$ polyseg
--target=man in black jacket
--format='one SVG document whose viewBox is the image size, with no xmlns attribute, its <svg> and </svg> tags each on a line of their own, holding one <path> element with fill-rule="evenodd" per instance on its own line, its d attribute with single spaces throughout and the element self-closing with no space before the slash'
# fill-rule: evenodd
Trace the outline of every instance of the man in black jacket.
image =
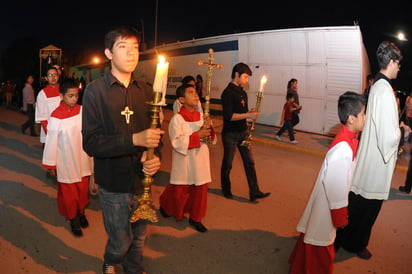
<svg viewBox="0 0 412 274">
<path fill-rule="evenodd" d="M 105 55 L 111 62 L 111 70 L 102 77 L 89 84 L 86 88 L 83 99 L 83 115 L 82 128 L 84 149 L 89 155 L 94 157 L 95 182 L 100 186 L 98 193 L 102 209 L 104 223 L 108 238 L 104 254 L 103 273 L 115 273 L 116 265 L 122 262 L 125 273 L 144 273 L 142 262 L 142 255 L 146 234 L 146 219 L 131 223 L 129 219 L 136 205 L 136 194 L 143 191 L 141 180 L 145 175 L 153 176 L 160 168 L 159 148 L 163 131 L 158 128 L 151 130 L 151 115 L 150 106 L 145 102 L 153 100 L 153 89 L 145 83 L 133 79 L 133 73 L 138 62 L 139 53 L 138 34 L 135 29 L 126 27 L 119 27 L 108 32 L 105 37 Z M 155 156 L 147 161 L 147 148 L 156 148 Z"/>
</svg>

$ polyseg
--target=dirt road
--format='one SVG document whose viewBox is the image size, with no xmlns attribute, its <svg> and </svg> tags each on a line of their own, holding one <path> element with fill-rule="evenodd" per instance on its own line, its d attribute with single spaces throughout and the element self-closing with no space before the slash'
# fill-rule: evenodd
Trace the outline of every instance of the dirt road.
<svg viewBox="0 0 412 274">
<path fill-rule="evenodd" d="M 289 267 L 287 260 L 298 235 L 295 228 L 307 200 L 323 159 L 318 155 L 256 142 L 253 147 L 260 186 L 263 191 L 271 191 L 271 196 L 256 203 L 249 203 L 247 185 L 239 154 L 235 156 L 232 174 L 234 200 L 227 200 L 221 195 L 219 174 L 222 155 L 221 143 L 210 147 L 213 181 L 210 185 L 207 215 L 203 222 L 210 230 L 204 234 L 199 233 L 189 226 L 186 219 L 178 222 L 170 218 L 166 219 L 158 214 L 160 221 L 149 225 L 147 244 L 144 253 L 144 263 L 148 274 L 173 273 L 191 273 L 236 274 L 251 273 L 286 274 Z M 93 196 L 86 212 L 91 226 L 84 230 L 84 237 L 76 238 L 70 233 L 69 226 L 57 212 L 55 183 L 40 166 L 41 148 L 38 138 L 20 134 L 20 125 L 26 120 L 22 114 L 0 107 L 0 273 L 33 273 L 37 274 L 60 273 L 100 273 L 106 236 L 104 231 L 98 199 Z M 410 256 L 412 252 L 412 195 L 401 195 L 396 189 L 404 182 L 405 172 L 395 171 L 390 197 L 384 204 L 374 228 L 369 247 L 374 256 L 368 262 L 342 250 L 337 253 L 335 274 L 354 273 L 375 273 L 380 274 L 411 273 L 412 263 Z M 158 209 L 158 198 L 168 182 L 171 156 L 169 143 L 166 134 L 161 172 L 155 176 L 155 181 L 152 187 L 154 206 Z"/>
</svg>

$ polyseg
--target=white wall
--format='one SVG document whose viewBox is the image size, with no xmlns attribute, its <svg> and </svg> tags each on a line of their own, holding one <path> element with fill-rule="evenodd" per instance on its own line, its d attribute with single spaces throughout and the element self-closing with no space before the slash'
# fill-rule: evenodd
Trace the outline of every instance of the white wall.
<svg viewBox="0 0 412 274">
<path fill-rule="evenodd" d="M 200 60 L 208 61 L 208 53 L 207 46 L 229 41 L 237 43 L 238 49 L 215 51 L 214 56 L 214 63 L 223 64 L 223 69 L 213 69 L 211 92 L 212 99 L 220 99 L 220 94 L 230 81 L 231 72 L 234 65 L 239 62 L 245 62 L 251 67 L 253 74 L 247 88 L 249 95 L 249 108 L 255 107 L 256 101 L 256 93 L 259 86 L 261 77 L 265 74 L 268 79 L 260 109 L 261 115 L 257 123 L 276 126 L 280 124 L 281 113 L 285 99 L 287 82 L 292 78 L 298 79 L 300 103 L 303 107 L 300 117 L 301 121 L 295 129 L 321 134 L 334 135 L 340 126 L 337 114 L 337 102 L 339 95 L 348 90 L 362 93 L 365 77 L 370 71 L 368 58 L 363 43 L 359 26 L 338 27 L 299 28 L 234 34 L 181 42 L 162 46 L 156 49 L 160 54 L 164 54 L 169 64 L 167 95 L 174 95 L 181 78 L 188 74 L 195 76 L 201 74 L 206 86 L 207 68 L 196 63 Z M 136 77 L 152 83 L 154 78 L 157 59 L 146 60 L 142 58 L 135 72 Z M 202 48 L 201 53 L 183 53 L 185 48 L 197 48 Z M 154 55 L 154 48 L 143 53 Z"/>
<path fill-rule="evenodd" d="M 361 93 L 366 75 L 369 71 L 369 64 L 363 44 L 359 28 L 355 27 L 337 28 L 310 28 L 286 30 L 255 34 L 251 33 L 239 37 L 239 60 L 248 63 L 254 72 L 250 80 L 250 94 L 249 98 L 250 108 L 256 105 L 256 94 L 259 84 L 260 78 L 263 74 L 267 75 L 268 79 L 261 105 L 261 114 L 258 123 L 278 126 L 285 100 L 287 82 L 292 78 L 298 79 L 298 89 L 300 102 L 303 107 L 300 117 L 301 121 L 295 128 L 300 130 L 329 135 L 335 135 L 340 126 L 337 111 L 337 102 L 339 95 L 349 90 Z"/>
</svg>

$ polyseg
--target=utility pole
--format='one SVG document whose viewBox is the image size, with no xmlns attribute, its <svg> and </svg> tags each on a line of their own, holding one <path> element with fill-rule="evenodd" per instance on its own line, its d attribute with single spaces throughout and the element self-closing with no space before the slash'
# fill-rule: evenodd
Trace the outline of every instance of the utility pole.
<svg viewBox="0 0 412 274">
<path fill-rule="evenodd" d="M 154 48 L 156 48 L 157 44 L 157 32 L 158 16 L 158 0 L 156 0 L 156 5 L 155 20 L 155 31 L 154 44 Z"/>
</svg>

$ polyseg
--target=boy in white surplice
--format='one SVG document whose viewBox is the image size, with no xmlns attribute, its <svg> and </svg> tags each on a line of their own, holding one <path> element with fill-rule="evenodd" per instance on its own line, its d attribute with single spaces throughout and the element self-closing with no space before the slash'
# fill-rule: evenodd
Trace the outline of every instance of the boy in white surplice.
<svg viewBox="0 0 412 274">
<path fill-rule="evenodd" d="M 64 79 L 60 88 L 60 95 L 61 101 L 59 106 L 52 112 L 47 124 L 47 132 L 42 161 L 42 166 L 47 169 L 51 175 L 57 177 L 57 204 L 59 213 L 64 216 L 66 220 L 70 221 L 71 230 L 74 235 L 79 237 L 83 235 L 81 228 L 88 228 L 88 221 L 85 215 L 85 209 L 89 202 L 89 179 L 93 172 L 93 158 L 86 154 L 82 146 L 82 106 L 77 104 L 79 93 L 78 83 L 72 79 Z"/>
<path fill-rule="evenodd" d="M 200 222 L 206 213 L 207 203 L 208 184 L 211 180 L 210 164 L 208 144 L 202 141 L 205 137 L 210 137 L 211 143 L 216 143 L 216 136 L 213 129 L 211 119 L 203 119 L 203 114 L 196 110 L 199 100 L 198 95 L 194 86 L 184 84 L 177 88 L 176 92 L 178 99 L 182 105 L 178 113 L 174 114 L 169 124 L 169 134 L 173 150 L 172 159 L 172 166 L 170 183 L 163 192 L 160 197 L 160 212 L 165 217 L 174 216 L 176 220 L 182 220 L 185 213 L 189 213 L 189 224 L 195 228 L 198 232 L 206 232 L 207 228 Z"/>
</svg>

